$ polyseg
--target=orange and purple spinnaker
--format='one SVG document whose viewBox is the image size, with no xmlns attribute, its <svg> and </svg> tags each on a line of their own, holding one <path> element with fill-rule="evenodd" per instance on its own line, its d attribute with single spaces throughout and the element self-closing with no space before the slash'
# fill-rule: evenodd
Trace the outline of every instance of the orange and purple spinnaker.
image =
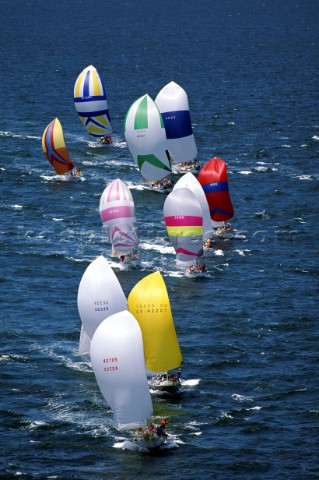
<svg viewBox="0 0 319 480">
<path fill-rule="evenodd" d="M 58 175 L 64 174 L 70 171 L 75 167 L 70 157 L 65 144 L 62 126 L 57 117 L 45 128 L 42 138 L 42 148 L 45 155 L 49 162 L 52 166 Z"/>
</svg>

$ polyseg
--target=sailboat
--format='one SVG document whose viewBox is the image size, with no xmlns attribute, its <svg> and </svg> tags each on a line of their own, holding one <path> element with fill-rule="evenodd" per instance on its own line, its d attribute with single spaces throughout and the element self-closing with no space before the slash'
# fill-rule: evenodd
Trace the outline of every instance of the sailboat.
<svg viewBox="0 0 319 480">
<path fill-rule="evenodd" d="M 149 183 L 150 187 L 159 191 L 168 191 L 171 186 L 171 182 L 168 177 L 171 173 L 171 165 L 168 153 L 168 148 L 165 129 L 162 117 L 155 103 L 147 93 L 133 103 L 127 112 L 124 122 L 124 130 L 126 142 L 130 152 L 144 180 Z"/>
<path fill-rule="evenodd" d="M 78 288 L 77 304 L 79 313 L 81 320 L 81 330 L 78 354 L 83 355 L 89 355 L 91 340 L 96 329 L 104 319 L 111 315 L 127 308 L 127 300 L 120 284 L 115 274 L 105 258 L 103 256 L 99 256 L 87 267 L 83 275 Z"/>
<path fill-rule="evenodd" d="M 45 129 L 42 138 L 42 149 L 47 159 L 58 175 L 63 175 L 79 177 L 80 175 L 80 171 L 79 167 L 73 174 L 74 164 L 70 157 L 70 156 L 66 147 L 62 126 L 58 118 L 55 118 Z"/>
<path fill-rule="evenodd" d="M 192 191 L 188 188 L 179 188 L 171 192 L 166 199 L 164 203 L 163 211 L 167 232 L 169 236 L 176 253 L 176 266 L 181 269 L 186 269 L 186 273 L 201 276 L 205 271 L 205 265 L 198 262 L 203 253 L 203 217 L 201 205 Z"/>
<path fill-rule="evenodd" d="M 190 172 L 197 176 L 200 167 L 197 158 L 198 153 L 192 127 L 187 92 L 173 80 L 161 89 L 155 99 L 155 103 L 161 112 L 165 127 L 169 153 L 173 164 L 177 164 L 177 173 L 182 173 Z"/>
<path fill-rule="evenodd" d="M 159 435 L 154 431 L 148 428 L 150 418 L 153 414 L 153 407 L 145 368 L 143 342 L 140 326 L 134 316 L 129 311 L 125 310 L 112 315 L 104 320 L 96 330 L 93 336 L 90 350 L 91 362 L 97 383 L 106 402 L 112 410 L 114 423 L 118 429 L 135 431 L 133 439 L 140 447 L 147 449 L 157 448 L 166 442 L 166 435 Z"/>
<path fill-rule="evenodd" d="M 113 131 L 111 123 L 106 93 L 102 80 L 96 68 L 92 64 L 83 70 L 78 76 L 75 82 L 74 89 L 74 99 L 75 107 L 83 125 L 91 136 L 101 140 L 99 143 L 111 143 L 103 140 L 108 138 Z"/>
<path fill-rule="evenodd" d="M 116 257 L 120 258 L 122 265 L 128 265 L 137 266 L 139 262 L 137 253 L 138 243 L 138 237 L 135 213 L 135 208 L 133 198 L 129 189 L 125 183 L 119 179 L 116 179 L 105 188 L 100 199 L 99 208 L 101 219 L 109 240 L 112 246 L 112 255 Z"/>
<path fill-rule="evenodd" d="M 198 176 L 198 180 L 202 187 L 206 196 L 209 207 L 213 230 L 213 236 L 221 238 L 233 238 L 234 234 L 232 226 L 228 222 L 234 215 L 234 211 L 229 192 L 228 178 L 226 162 L 219 158 L 215 157 L 208 161 L 201 170 Z"/>
<path fill-rule="evenodd" d="M 179 178 L 179 179 L 174 186 L 174 190 L 181 188 L 189 188 L 193 193 L 201 205 L 203 217 L 203 240 L 204 242 L 211 237 L 212 233 L 212 225 L 208 203 L 205 194 L 201 185 L 196 177 L 190 172 L 188 172 Z"/>
<path fill-rule="evenodd" d="M 150 386 L 157 390 L 163 390 L 172 393 L 178 391 L 180 384 L 180 370 L 179 368 L 182 364 L 182 356 L 178 340 L 176 333 L 167 290 L 164 280 L 160 272 L 157 271 L 146 276 L 135 285 L 128 296 L 128 308 L 137 320 L 140 326 L 143 338 L 145 362 L 148 374 L 153 377 L 150 382 Z M 170 372 L 175 369 L 178 369 L 176 373 Z"/>
</svg>

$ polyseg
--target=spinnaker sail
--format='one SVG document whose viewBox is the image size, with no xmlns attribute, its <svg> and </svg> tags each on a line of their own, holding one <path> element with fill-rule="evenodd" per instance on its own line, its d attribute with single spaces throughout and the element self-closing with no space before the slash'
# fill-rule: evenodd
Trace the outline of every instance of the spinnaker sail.
<svg viewBox="0 0 319 480">
<path fill-rule="evenodd" d="M 155 103 L 149 95 L 145 94 L 133 103 L 127 112 L 124 122 L 124 131 L 127 145 L 133 158 L 145 181 L 150 182 L 158 181 L 168 176 L 171 172 L 171 166 L 168 154 L 168 148 L 165 129 L 162 117 Z"/>
<path fill-rule="evenodd" d="M 210 215 L 213 222 L 223 223 L 223 222 L 231 219 L 234 215 L 234 211 L 229 192 L 227 169 L 227 165 L 222 159 L 215 157 L 208 161 L 203 167 L 199 173 L 198 180 L 202 187 L 206 196 L 210 211 Z"/>
<path fill-rule="evenodd" d="M 105 258 L 103 256 L 99 256 L 87 267 L 83 275 L 78 288 L 78 295 L 77 299 L 78 309 L 82 324 L 80 337 L 79 354 L 88 354 L 92 337 L 96 329 L 103 320 L 111 315 L 127 308 L 127 300 L 120 284 L 115 274 Z"/>
<path fill-rule="evenodd" d="M 142 334 L 138 323 L 134 316 L 128 311 L 124 310 L 109 317 L 102 322 L 96 330 L 92 338 L 90 354 L 92 367 L 99 387 L 105 400 L 113 412 L 113 419 L 119 429 L 128 429 L 147 425 L 147 420 L 153 415 L 153 407 L 148 384 L 144 359 L 144 354 Z"/>
<path fill-rule="evenodd" d="M 180 188 L 172 191 L 168 196 L 165 201 L 163 209 L 164 219 L 169 237 L 176 252 L 176 260 L 178 266 L 186 266 L 191 264 L 203 255 L 203 217 L 201 205 L 192 191 L 188 188 Z"/>
<path fill-rule="evenodd" d="M 154 373 L 162 373 L 179 367 L 182 363 L 182 356 L 178 340 L 176 333 L 167 290 L 164 280 L 160 272 L 155 272 L 146 276 L 135 285 L 128 296 L 128 308 L 137 320 L 142 331 L 144 348 L 145 362 L 148 371 Z"/>
<path fill-rule="evenodd" d="M 155 99 L 155 102 L 161 113 L 164 122 L 166 133 L 169 153 L 173 162 L 185 164 L 189 162 L 194 162 L 197 158 L 198 153 L 193 132 L 191 120 L 187 92 L 173 80 L 161 89 Z"/>
<path fill-rule="evenodd" d="M 201 205 L 203 217 L 203 239 L 204 241 L 211 237 L 212 231 L 212 222 L 210 217 L 210 213 L 208 203 L 205 194 L 201 185 L 195 176 L 190 172 L 189 172 L 180 177 L 174 186 L 174 190 L 181 188 L 189 188 L 193 193 Z"/>
<path fill-rule="evenodd" d="M 112 255 L 118 257 L 130 253 L 138 247 L 138 237 L 135 213 L 135 208 L 133 198 L 129 189 L 125 183 L 119 179 L 116 179 L 105 188 L 100 198 L 99 209 L 102 222 L 107 234 L 109 241 L 112 245 Z"/>
<path fill-rule="evenodd" d="M 111 123 L 106 93 L 102 80 L 96 68 L 92 64 L 83 70 L 76 79 L 74 87 L 74 99 L 75 107 L 83 125 L 91 136 L 99 138 L 111 134 L 113 130 Z"/>
<path fill-rule="evenodd" d="M 42 148 L 45 155 L 47 159 L 54 169 L 59 176 L 71 171 L 74 167 L 74 164 L 71 159 L 65 144 L 64 136 L 62 126 L 58 118 L 55 118 L 45 129 L 42 138 Z"/>
</svg>

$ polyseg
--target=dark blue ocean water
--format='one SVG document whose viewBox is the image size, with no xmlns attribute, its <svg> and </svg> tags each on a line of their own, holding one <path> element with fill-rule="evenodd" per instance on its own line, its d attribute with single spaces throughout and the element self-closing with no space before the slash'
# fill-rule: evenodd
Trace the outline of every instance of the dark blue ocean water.
<svg viewBox="0 0 319 480">
<path fill-rule="evenodd" d="M 319 155 L 318 38 L 319 3 L 315 0 L 203 0 L 193 1 L 116 0 L 1 1 L 0 6 L 1 69 L 0 73 L 1 285 L 1 427 L 0 478 L 79 480 L 155 478 L 183 480 L 220 479 L 318 479 L 318 261 L 318 159 Z M 142 277 L 160 268 L 167 286 L 184 360 L 184 385 L 178 398 L 153 395 L 155 415 L 168 417 L 168 432 L 175 436 L 178 447 L 158 454 L 145 454 L 113 448 L 121 435 L 113 426 L 112 417 L 100 393 L 89 364 L 77 356 L 80 322 L 76 301 L 79 282 L 89 262 L 102 253 L 110 261 L 126 295 Z M 172 79 L 187 91 L 200 163 L 218 155 L 228 163 L 230 191 L 236 215 L 233 223 L 239 238 L 216 245 L 217 252 L 205 259 L 210 278 L 193 280 L 176 274 L 175 262 L 161 213 L 165 196 L 143 189 L 141 179 L 124 141 L 123 119 L 132 102 L 147 92 L 152 98 Z M 141 270 L 122 271 L 114 264 L 98 212 L 98 200 L 107 183 L 119 177 L 131 187 L 138 222 L 142 259 L 148 267 Z M 91 63 L 97 68 L 105 84 L 114 130 L 112 147 L 93 148 L 73 105 L 73 84 L 80 71 Z M 82 182 L 59 181 L 42 153 L 41 138 L 45 127 L 56 117 L 60 118 L 70 155 L 83 172 Z"/>
</svg>

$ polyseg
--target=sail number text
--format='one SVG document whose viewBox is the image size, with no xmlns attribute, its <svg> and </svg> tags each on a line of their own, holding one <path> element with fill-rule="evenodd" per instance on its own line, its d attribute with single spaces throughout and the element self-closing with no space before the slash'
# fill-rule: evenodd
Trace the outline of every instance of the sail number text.
<svg viewBox="0 0 319 480">
<path fill-rule="evenodd" d="M 94 311 L 100 312 L 107 311 L 108 311 L 108 301 L 106 300 L 99 300 L 94 302 Z"/>
<path fill-rule="evenodd" d="M 140 304 L 136 305 L 135 313 L 147 313 L 152 314 L 163 313 L 167 312 L 168 308 L 168 305 L 166 304 L 161 304 L 157 306 L 156 306 L 153 304 Z"/>
<path fill-rule="evenodd" d="M 118 370 L 118 366 L 115 364 L 118 362 L 118 358 L 116 357 L 104 357 L 103 359 L 103 363 L 106 364 L 104 368 L 104 372 L 111 372 L 116 371 Z"/>
</svg>

